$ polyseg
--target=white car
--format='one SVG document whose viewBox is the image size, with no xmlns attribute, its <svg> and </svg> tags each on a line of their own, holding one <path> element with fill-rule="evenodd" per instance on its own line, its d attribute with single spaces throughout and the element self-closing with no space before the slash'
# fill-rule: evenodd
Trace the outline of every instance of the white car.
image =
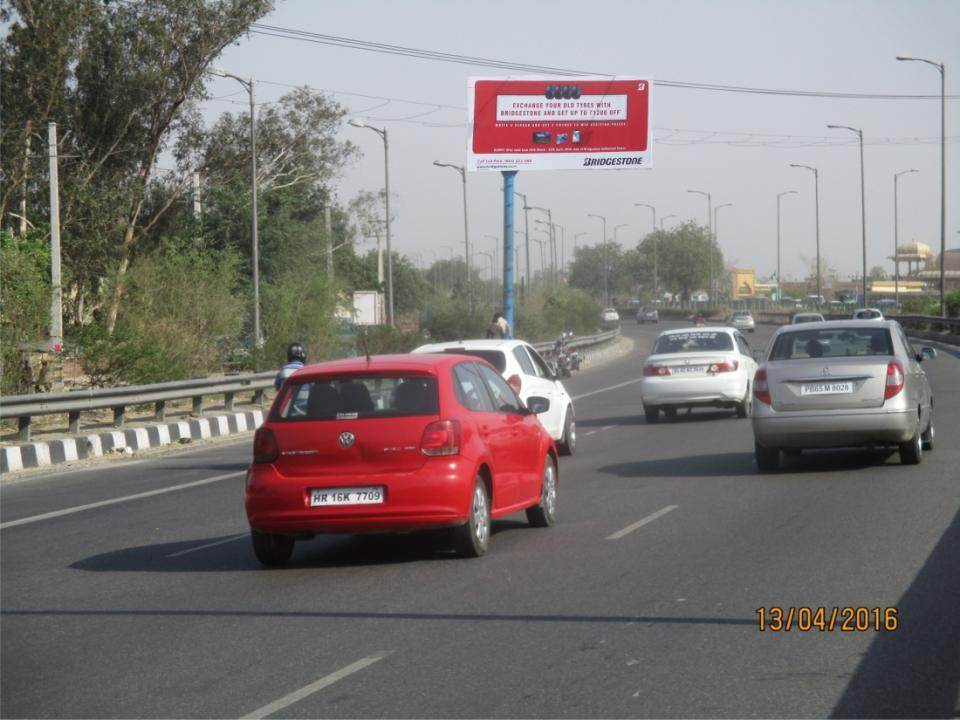
<svg viewBox="0 0 960 720">
<path fill-rule="evenodd" d="M 573 455 L 576 444 L 576 428 L 573 402 L 563 385 L 537 351 L 527 343 L 520 340 L 477 339 L 424 345 L 414 349 L 412 353 L 449 353 L 470 355 L 484 359 L 498 370 L 525 404 L 530 396 L 546 397 L 550 403 L 549 409 L 537 417 L 557 444 L 558 451 L 564 455 Z"/>
<path fill-rule="evenodd" d="M 618 311 L 614 308 L 605 308 L 601 314 L 601 322 L 604 328 L 610 328 L 614 327 L 620 323 L 620 317 Z"/>
<path fill-rule="evenodd" d="M 745 330 L 749 332 L 755 332 L 755 320 L 749 311 L 734 311 L 728 320 L 728 325 L 742 331 Z"/>
<path fill-rule="evenodd" d="M 862 308 L 855 311 L 852 316 L 852 320 L 867 320 L 883 322 L 885 319 L 881 311 L 875 308 Z"/>
<path fill-rule="evenodd" d="M 802 324 L 814 322 L 824 322 L 825 320 L 824 316 L 820 313 L 810 312 L 812 313 L 796 313 L 791 320 L 791 324 Z"/>
<path fill-rule="evenodd" d="M 752 407 L 752 381 L 757 367 L 748 342 L 735 327 L 694 327 L 665 331 L 658 336 L 653 352 L 646 360 L 640 387 L 647 423 L 658 422 L 660 410 L 668 417 L 674 417 L 678 408 L 707 407 L 735 408 L 738 418 L 748 417 Z"/>
</svg>

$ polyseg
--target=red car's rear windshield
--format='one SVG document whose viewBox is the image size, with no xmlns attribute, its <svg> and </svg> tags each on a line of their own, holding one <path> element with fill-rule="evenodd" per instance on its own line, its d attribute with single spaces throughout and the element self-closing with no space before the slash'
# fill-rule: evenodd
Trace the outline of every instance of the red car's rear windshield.
<svg viewBox="0 0 960 720">
<path fill-rule="evenodd" d="M 271 421 L 302 421 L 401 417 L 423 415 L 437 415 L 439 411 L 437 380 L 431 376 L 419 376 L 365 375 L 343 376 L 289 384 L 285 393 L 275 408 Z"/>
<path fill-rule="evenodd" d="M 875 328 L 843 328 L 808 330 L 785 333 L 777 337 L 768 359 L 772 361 L 783 360 L 872 356 L 893 354 L 893 346 L 889 331 L 884 326 Z"/>
</svg>

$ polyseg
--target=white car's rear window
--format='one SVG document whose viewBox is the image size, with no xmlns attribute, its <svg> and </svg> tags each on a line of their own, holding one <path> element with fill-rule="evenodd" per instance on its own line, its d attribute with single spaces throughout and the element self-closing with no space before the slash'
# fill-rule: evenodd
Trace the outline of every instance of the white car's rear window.
<svg viewBox="0 0 960 720">
<path fill-rule="evenodd" d="M 691 332 L 674 333 L 663 335 L 657 340 L 654 350 L 654 354 L 661 354 L 708 351 L 726 351 L 733 350 L 733 343 L 730 335 L 724 332 L 708 331 L 689 331 Z"/>
</svg>

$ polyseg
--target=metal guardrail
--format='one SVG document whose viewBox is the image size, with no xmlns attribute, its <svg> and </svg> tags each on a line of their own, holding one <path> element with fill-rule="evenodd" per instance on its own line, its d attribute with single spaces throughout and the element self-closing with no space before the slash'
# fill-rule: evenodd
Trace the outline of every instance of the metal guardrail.
<svg viewBox="0 0 960 720">
<path fill-rule="evenodd" d="M 153 421 L 165 421 L 166 403 L 171 400 L 192 398 L 192 411 L 198 415 L 204 412 L 203 398 L 213 395 L 222 395 L 224 408 L 233 411 L 237 393 L 252 392 L 252 403 L 259 404 L 263 403 L 265 390 L 273 386 L 276 371 L 261 372 L 149 384 L 53 393 L 38 393 L 0 397 L 0 419 L 18 418 L 18 436 L 20 441 L 29 441 L 31 436 L 31 421 L 33 416 L 55 414 L 68 414 L 69 433 L 75 434 L 81 431 L 81 412 L 111 408 L 113 412 L 113 427 L 121 428 L 126 423 L 126 407 L 154 403 Z M 620 333 L 617 329 L 599 334 L 571 338 L 568 342 L 578 347 L 587 347 L 610 341 Z M 553 348 L 553 341 L 532 345 L 539 352 L 545 352 Z"/>
<path fill-rule="evenodd" d="M 950 343 L 949 336 L 955 336 L 960 335 L 960 318 L 945 318 L 937 316 L 907 315 L 890 314 L 885 316 L 886 319 L 896 320 L 907 329 L 936 333 L 941 333 L 949 337 L 944 341 Z M 768 311 L 755 313 L 756 318 L 762 322 L 766 321 L 775 324 L 788 324 L 796 313 Z M 846 320 L 851 318 L 851 314 L 822 313 L 826 320 Z"/>
</svg>

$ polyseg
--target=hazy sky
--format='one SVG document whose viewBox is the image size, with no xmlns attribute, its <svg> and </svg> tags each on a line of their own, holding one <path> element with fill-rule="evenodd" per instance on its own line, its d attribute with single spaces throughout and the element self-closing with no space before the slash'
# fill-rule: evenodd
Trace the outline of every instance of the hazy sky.
<svg viewBox="0 0 960 720">
<path fill-rule="evenodd" d="M 939 73 L 927 64 L 895 62 L 896 54 L 924 57 L 947 63 L 947 94 L 960 94 L 960 1 L 632 1 L 594 0 L 590 2 L 319 0 L 283 0 L 264 23 L 314 32 L 509 61 L 653 78 L 654 167 L 648 170 L 520 172 L 516 190 L 527 193 L 531 204 L 550 206 L 568 237 L 586 231 L 580 242 L 600 242 L 600 223 L 587 213 L 607 215 L 609 228 L 625 222 L 618 240 L 631 246 L 651 229 L 651 213 L 634 202 L 655 204 L 659 214 L 706 223 L 706 200 L 685 190 L 711 191 L 714 203 L 734 203 L 719 211 L 718 236 L 728 261 L 768 275 L 776 266 L 776 193 L 793 188 L 801 193 L 782 198 L 783 277 L 801 276 L 815 252 L 813 175 L 788 163 L 819 167 L 822 253 L 844 276 L 859 270 L 861 245 L 858 151 L 856 145 L 789 148 L 727 145 L 745 138 L 722 133 L 757 133 L 751 141 L 782 141 L 781 135 L 856 139 L 844 131 L 827 130 L 827 123 L 863 127 L 865 139 L 868 268 L 881 263 L 892 271 L 894 172 L 914 168 L 920 171 L 900 178 L 900 242 L 917 239 L 939 251 L 940 144 L 871 144 L 883 138 L 940 138 L 940 100 L 859 100 L 755 95 L 656 87 L 657 79 L 769 88 L 868 93 L 939 94 Z M 432 161 L 465 162 L 466 109 L 445 109 L 401 122 L 432 108 L 343 94 L 334 96 L 354 113 L 390 129 L 392 193 L 396 199 L 395 249 L 406 254 L 447 245 L 462 253 L 461 185 L 455 171 L 433 167 Z M 225 52 L 220 63 L 234 73 L 267 81 L 466 108 L 467 76 L 509 74 L 502 70 L 391 56 L 253 34 Z M 499 173 L 473 173 L 468 176 L 471 241 L 486 251 L 503 231 Z M 345 203 L 359 190 L 383 187 L 382 144 L 373 132 L 344 126 L 342 134 L 359 145 L 365 156 L 343 174 L 338 193 Z M 947 141 L 947 248 L 960 246 L 960 145 Z M 946 136 L 960 138 L 960 101 L 948 99 Z M 241 90 L 232 81 L 217 79 L 210 88 L 217 97 Z M 286 89 L 261 83 L 258 100 L 276 100 Z M 221 99 L 205 106 L 211 114 L 241 108 Z M 668 143 L 710 140 L 682 146 Z"/>
</svg>

